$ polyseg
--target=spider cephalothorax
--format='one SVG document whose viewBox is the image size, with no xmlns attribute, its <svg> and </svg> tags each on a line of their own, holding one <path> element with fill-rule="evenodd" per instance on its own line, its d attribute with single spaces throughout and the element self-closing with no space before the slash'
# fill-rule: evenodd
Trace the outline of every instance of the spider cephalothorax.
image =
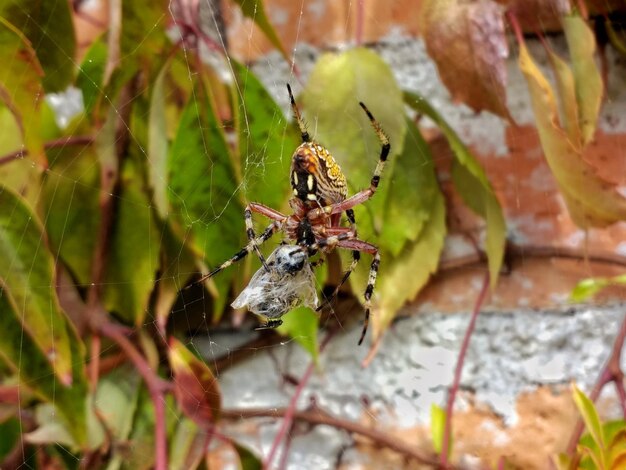
<svg viewBox="0 0 626 470">
<path fill-rule="evenodd" d="M 340 168 L 331 155 L 323 146 L 311 141 L 295 102 L 291 89 L 287 84 L 293 112 L 300 129 L 303 143 L 296 150 L 292 158 L 290 180 L 294 197 L 289 201 L 293 214 L 285 215 L 276 210 L 258 203 L 249 203 L 244 213 L 249 244 L 231 258 L 205 276 L 201 280 L 210 277 L 255 251 L 264 266 L 253 276 L 254 286 L 263 284 L 259 280 L 274 280 L 288 284 L 298 273 L 298 269 L 288 275 L 285 270 L 278 269 L 274 259 L 269 259 L 267 264 L 258 247 L 278 231 L 285 233 L 285 242 L 294 242 L 300 252 L 310 257 L 319 253 L 320 257 L 315 263 L 302 263 L 302 269 L 308 269 L 323 262 L 326 255 L 336 248 L 352 250 L 353 261 L 330 299 L 333 298 L 359 262 L 361 251 L 373 256 L 367 285 L 364 294 L 365 319 L 359 343 L 363 342 L 368 326 L 371 302 L 380 261 L 378 249 L 373 245 L 357 238 L 356 225 L 353 208 L 371 198 L 376 192 L 385 163 L 390 150 L 390 144 L 379 124 L 364 104 L 360 103 L 382 144 L 379 158 L 369 187 L 348 198 L 346 179 Z M 249 290 L 255 294 L 248 303 L 234 303 L 239 306 L 254 304 L 260 312 L 268 306 L 276 305 L 276 290 L 268 288 L 264 291 Z M 265 216 L 273 220 L 260 236 L 256 236 L 252 221 L 252 211 Z M 282 323 L 279 319 L 285 312 L 281 303 L 279 308 L 260 314 L 269 319 L 266 327 L 274 327 Z M 346 214 L 350 227 L 341 226 L 342 213 Z M 311 276 L 302 278 L 312 284 Z M 300 292 L 294 288 L 291 292 Z"/>
</svg>

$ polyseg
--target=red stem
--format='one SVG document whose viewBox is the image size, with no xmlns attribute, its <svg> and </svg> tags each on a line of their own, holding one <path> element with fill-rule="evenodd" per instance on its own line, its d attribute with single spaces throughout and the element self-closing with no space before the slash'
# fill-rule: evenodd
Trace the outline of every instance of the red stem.
<svg viewBox="0 0 626 470">
<path fill-rule="evenodd" d="M 167 470 L 168 466 L 167 453 L 167 441 L 165 415 L 164 400 L 164 393 L 171 388 L 169 383 L 159 378 L 155 371 L 151 368 L 145 359 L 124 334 L 124 330 L 117 325 L 110 322 L 105 322 L 100 325 L 99 330 L 102 334 L 115 342 L 124 352 L 133 363 L 144 380 L 148 388 L 154 408 L 155 414 L 155 470 Z"/>
<path fill-rule="evenodd" d="M 276 453 L 287 432 L 291 429 L 296 411 L 297 402 L 311 376 L 315 366 L 315 362 L 311 361 L 299 382 L 285 412 L 281 426 L 274 440 L 269 453 L 263 464 L 263 468 L 269 469 Z M 333 335 L 333 333 L 329 332 L 320 344 L 320 352 L 323 350 Z"/>
<path fill-rule="evenodd" d="M 44 145 L 44 149 L 49 149 L 63 147 L 67 145 L 89 145 L 94 142 L 94 138 L 90 136 L 73 136 L 69 137 L 64 137 L 46 142 Z M 5 164 L 28 155 L 28 150 L 24 148 L 7 154 L 1 157 L 0 158 L 0 165 Z"/>
<path fill-rule="evenodd" d="M 597 400 L 604 386 L 610 382 L 614 382 L 620 403 L 623 411 L 624 419 L 626 419 L 626 393 L 623 382 L 624 375 L 621 369 L 620 364 L 621 355 L 623 346 L 626 339 L 626 315 L 625 315 L 618 333 L 615 338 L 611 354 L 600 374 L 589 397 L 594 403 Z M 575 427 L 569 442 L 567 450 L 568 454 L 573 455 L 584 429 L 583 419 L 579 419 Z"/>
<path fill-rule="evenodd" d="M 91 392 L 94 393 L 96 390 L 99 378 L 100 364 L 101 339 L 100 335 L 94 333 L 91 337 L 90 358 L 89 371 Z"/>
<path fill-rule="evenodd" d="M 507 17 L 516 37 L 517 42 L 521 45 L 524 41 L 523 38 L 523 34 L 520 26 L 515 15 L 512 11 L 507 11 L 506 13 L 506 17 Z"/>
<path fill-rule="evenodd" d="M 489 283 L 489 274 L 485 273 L 483 284 L 477 299 L 461 346 L 455 370 L 453 383 L 449 391 L 448 399 L 446 409 L 446 416 L 440 460 L 442 469 L 448 467 L 447 458 L 451 434 L 454 402 L 459 388 L 463 366 L 466 354 L 479 312 L 485 299 Z"/>
</svg>

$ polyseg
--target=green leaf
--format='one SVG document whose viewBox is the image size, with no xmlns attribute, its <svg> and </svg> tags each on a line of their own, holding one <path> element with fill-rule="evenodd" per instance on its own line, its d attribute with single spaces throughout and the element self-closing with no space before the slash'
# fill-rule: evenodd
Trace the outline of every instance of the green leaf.
<svg viewBox="0 0 626 470">
<path fill-rule="evenodd" d="M 262 463 L 259 457 L 246 447 L 234 441 L 233 446 L 239 457 L 239 470 L 260 470 L 263 468 Z"/>
<path fill-rule="evenodd" d="M 134 418 L 132 430 L 128 440 L 133 443 L 129 450 L 128 448 L 124 456 L 125 457 L 120 467 L 125 470 L 148 470 L 154 467 L 155 454 L 154 435 L 154 407 L 150 397 L 149 393 L 145 387 L 140 387 L 137 408 Z M 179 416 L 167 416 L 166 420 L 168 424 L 175 423 Z M 166 401 L 166 408 L 171 414 L 174 407 L 168 406 Z"/>
<path fill-rule="evenodd" d="M 91 280 L 91 269 L 100 221 L 99 193 L 100 185 L 100 168 L 95 149 L 91 146 L 77 146 L 69 145 L 47 151 L 51 170 L 45 173 L 39 201 L 39 211 L 45 221 L 47 235 L 52 251 L 60 256 L 66 266 L 70 268 L 74 277 L 83 285 L 87 285 Z"/>
<path fill-rule="evenodd" d="M 39 132 L 41 125 L 41 104 L 43 100 L 43 88 L 40 81 L 43 72 L 34 50 L 26 37 L 17 29 L 0 16 L 0 61 L 4 64 L 11 64 L 0 68 L 0 97 L 6 104 L 13 114 L 23 137 L 25 146 L 31 158 L 46 168 L 47 164 L 45 158 L 43 143 Z"/>
<path fill-rule="evenodd" d="M 433 446 L 437 454 L 441 453 L 443 446 L 443 441 L 446 419 L 446 411 L 437 405 L 433 404 L 431 406 L 431 437 L 433 442 Z M 448 448 L 448 457 L 451 455 L 453 444 L 451 439 Z"/>
<path fill-rule="evenodd" d="M 381 261 L 378 279 L 377 294 L 373 317 L 374 336 L 378 337 L 389 325 L 400 308 L 407 301 L 413 299 L 427 282 L 431 274 L 436 271 L 443 248 L 446 233 L 445 216 L 445 203 L 442 194 L 437 192 L 433 202 L 431 214 L 416 243 L 407 243 L 403 249 L 397 257 L 388 256 L 384 253 Z M 360 281 L 359 286 L 366 285 Z"/>
<path fill-rule="evenodd" d="M 290 192 L 289 171 L 292 153 L 299 144 L 295 128 L 288 123 L 281 109 L 274 101 L 256 77 L 246 68 L 240 64 L 232 62 L 239 89 L 236 119 L 239 147 L 240 172 L 242 177 L 245 201 L 258 202 L 279 210 L 284 206 Z"/>
<path fill-rule="evenodd" d="M 64 90 L 73 80 L 75 51 L 76 47 L 75 36 L 69 3 L 65 1 L 33 0 L 5 0 L 0 5 L 0 16 L 10 22 L 26 36 L 35 49 L 36 54 L 45 74 L 42 80 L 43 85 L 47 92 L 55 92 Z M 22 78 L 18 74 L 18 79 Z"/>
<path fill-rule="evenodd" d="M 0 180 L 4 185 L 15 193 L 19 194 L 23 197 L 30 207 L 36 207 L 37 202 L 40 197 L 41 169 L 28 158 L 19 158 L 12 161 L 0 165 Z M 14 116 L 10 110 L 0 102 L 0 155 L 6 155 L 23 149 L 23 141 L 19 125 L 16 121 Z"/>
<path fill-rule="evenodd" d="M 553 456 L 551 460 L 554 466 L 557 470 L 570 470 L 571 466 L 571 459 L 567 454 L 561 453 L 556 456 Z"/>
<path fill-rule="evenodd" d="M 265 10 L 262 0 L 234 0 L 240 7 L 244 15 L 252 19 L 263 32 L 270 41 L 281 53 L 287 62 L 291 63 L 291 60 L 284 46 L 276 33 L 267 16 Z"/>
<path fill-rule="evenodd" d="M 98 386 L 95 397 L 95 403 L 107 425 L 107 428 L 118 441 L 125 441 L 130 434 L 136 409 L 138 404 L 139 390 L 141 383 L 141 378 L 135 369 L 129 366 L 121 366 L 99 379 Z"/>
<path fill-rule="evenodd" d="M 16 311 L 7 296 L 7 292 L 0 287 L 0 357 L 10 368 L 16 372 L 20 385 L 33 392 L 37 397 L 54 405 L 57 414 L 63 421 L 74 441 L 82 444 L 87 442 L 87 434 L 85 397 L 87 393 L 86 383 L 83 370 L 84 354 L 80 340 L 76 335 L 72 327 L 68 328 L 71 334 L 70 343 L 73 362 L 73 383 L 71 387 L 66 387 L 60 383 L 51 364 L 31 338 L 25 334 Z"/>
<path fill-rule="evenodd" d="M 501 207 L 483 169 L 467 147 L 463 143 L 455 132 L 426 100 L 415 94 L 405 91 L 405 97 L 407 104 L 417 111 L 426 115 L 435 122 L 445 136 L 454 154 L 455 158 L 452 169 L 455 186 L 466 204 L 475 212 L 485 219 L 487 228 L 486 239 L 486 249 L 488 260 L 491 287 L 495 288 L 503 260 L 506 237 L 506 224 Z"/>
<path fill-rule="evenodd" d="M 397 158 L 392 174 L 388 173 L 383 177 L 393 182 L 388 188 L 384 213 L 384 222 L 379 240 L 379 244 L 388 250 L 391 255 L 397 257 L 407 242 L 414 242 L 418 238 L 429 219 L 436 196 L 440 192 L 435 172 L 434 164 L 430 150 L 419 130 L 413 122 L 407 119 L 407 132 L 402 152 Z"/>
<path fill-rule="evenodd" d="M 18 443 L 21 435 L 21 431 L 22 427 L 19 420 L 13 417 L 8 419 L 0 424 L 0 436 L 4 437 L 0 441 L 0 462 L 4 461 L 5 457 L 9 454 Z"/>
<path fill-rule="evenodd" d="M 599 454 L 602 454 L 605 447 L 605 441 L 603 428 L 596 409 L 592 401 L 572 382 L 571 388 L 574 401 L 581 415 L 587 430 L 592 437 L 599 450 Z"/>
<path fill-rule="evenodd" d="M 355 193 L 368 187 L 380 155 L 381 144 L 367 117 L 359 105 L 360 101 L 366 104 L 388 137 L 391 145 L 391 150 L 378 192 L 373 199 L 363 206 L 355 208 L 360 236 L 366 239 L 383 232 L 386 192 L 390 182 L 388 176 L 393 173 L 396 157 L 402 152 L 406 130 L 406 123 L 402 95 L 389 66 L 375 53 L 365 48 L 356 48 L 343 53 L 328 53 L 319 58 L 302 95 L 306 113 L 315 125 L 315 139 L 329 150 L 343 170 L 351 191 Z"/>
<path fill-rule="evenodd" d="M 120 40 L 120 68 L 130 67 L 136 70 L 137 68 L 152 71 L 158 70 L 166 57 L 165 51 L 170 42 L 165 34 L 170 19 L 167 0 L 137 0 L 130 2 L 122 2 L 122 28 Z"/>
<path fill-rule="evenodd" d="M 595 132 L 604 90 L 602 78 L 595 60 L 596 42 L 594 33 L 583 18 L 578 15 L 567 15 L 562 18 L 563 29 L 569 48 L 576 88 L 576 99 L 578 106 L 583 143 L 587 144 L 592 140 Z"/>
<path fill-rule="evenodd" d="M 221 396 L 217 381 L 206 364 L 189 351 L 185 346 L 173 337 L 169 343 L 168 355 L 174 378 L 174 392 L 178 403 L 184 414 L 205 430 L 210 429 L 219 417 L 221 406 Z"/>
<path fill-rule="evenodd" d="M 205 455 L 207 436 L 206 431 L 198 427 L 198 425 L 191 420 L 183 417 L 178 423 L 177 427 L 171 440 L 169 468 L 173 470 L 184 470 L 197 468 L 202 459 Z"/>
<path fill-rule="evenodd" d="M 0 285 L 4 286 L 4 295 L 13 308 L 24 329 L 47 358 L 61 383 L 68 385 L 72 383 L 72 356 L 65 317 L 60 308 L 55 290 L 54 273 L 54 261 L 45 244 L 45 236 L 41 224 L 20 198 L 0 185 L 0 273 Z"/>
<path fill-rule="evenodd" d="M 143 188 L 142 177 L 136 164 L 132 158 L 126 158 L 121 174 L 121 190 L 117 204 L 117 215 L 112 230 L 109 255 L 105 277 L 104 302 L 107 309 L 116 312 L 124 318 L 138 326 L 143 324 L 146 316 L 149 299 L 154 286 L 160 248 L 160 236 L 156 228 L 151 207 Z"/>
<path fill-rule="evenodd" d="M 79 68 L 76 81 L 76 85 L 82 92 L 85 114 L 90 115 L 96 104 L 102 95 L 104 83 L 104 76 L 108 51 L 106 45 L 102 39 L 94 41 L 88 50 Z"/>
<path fill-rule="evenodd" d="M 182 241 L 211 268 L 218 266 L 241 248 L 245 234 L 243 215 L 243 210 L 236 197 L 238 185 L 231 165 L 230 154 L 214 110 L 202 89 L 198 87 L 190 99 L 182 114 L 177 132 L 169 151 L 168 162 L 168 198 L 171 209 L 170 224 L 177 237 Z M 217 287 L 219 302 L 214 303 L 214 313 L 218 318 L 225 305 L 230 285 L 236 272 L 232 267 L 211 280 Z"/>
<path fill-rule="evenodd" d="M 160 71 L 155 80 L 151 92 L 148 125 L 148 142 L 149 174 L 150 184 L 153 194 L 152 198 L 157 212 L 160 217 L 164 219 L 167 217 L 169 207 L 167 197 L 167 167 L 168 145 L 166 115 L 166 106 L 164 86 L 165 79 L 169 68 L 169 62 L 167 62 Z"/>
<path fill-rule="evenodd" d="M 307 307 L 302 306 L 293 310 L 282 317 L 283 323 L 277 330 L 279 334 L 290 337 L 297 341 L 313 358 L 317 363 L 319 351 L 317 340 L 317 336 L 319 325 L 319 317 L 314 311 Z"/>
<path fill-rule="evenodd" d="M 609 280 L 606 278 L 588 278 L 578 282 L 578 283 L 574 288 L 570 295 L 570 301 L 575 302 L 582 302 L 595 295 L 595 294 L 609 285 Z"/>
<path fill-rule="evenodd" d="M 529 88 L 533 110 L 540 139 L 546 159 L 558 183 L 573 220 L 580 228 L 597 227 L 604 227 L 618 221 L 626 219 L 626 199 L 620 194 L 615 185 L 597 174 L 597 170 L 586 161 L 581 148 L 577 148 L 568 138 L 567 134 L 559 127 L 557 105 L 551 86 L 543 74 L 533 61 L 525 45 L 520 43 L 519 66 L 526 79 Z M 589 116 L 585 117 L 579 102 L 579 109 L 582 121 L 583 139 L 589 132 Z M 577 80 L 576 71 L 574 66 L 574 73 Z M 587 122 L 587 131 L 584 130 Z"/>
<path fill-rule="evenodd" d="M 195 261 L 192 255 L 183 243 L 177 239 L 172 232 L 169 226 L 162 227 L 161 257 L 160 276 L 157 281 L 157 285 L 156 290 L 157 294 L 154 304 L 154 312 L 157 324 L 161 332 L 165 332 L 166 325 L 175 302 L 182 287 L 186 285 L 188 280 L 195 271 Z"/>
</svg>

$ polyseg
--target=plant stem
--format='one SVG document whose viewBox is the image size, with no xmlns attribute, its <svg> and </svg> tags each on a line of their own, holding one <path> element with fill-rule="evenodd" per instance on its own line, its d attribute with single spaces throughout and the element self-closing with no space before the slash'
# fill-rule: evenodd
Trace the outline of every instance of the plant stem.
<svg viewBox="0 0 626 470">
<path fill-rule="evenodd" d="M 620 365 L 621 354 L 626 337 L 626 315 L 625 315 L 615 339 L 611 353 L 599 376 L 589 397 L 594 403 L 597 400 L 604 386 L 610 382 L 614 382 L 618 396 L 623 412 L 624 419 L 626 420 L 626 394 L 623 383 L 624 375 Z M 577 422 L 569 442 L 567 449 L 568 454 L 573 455 L 584 429 L 584 424 L 581 418 Z"/>
<path fill-rule="evenodd" d="M 453 412 L 454 402 L 459 388 L 465 357 L 476 322 L 479 313 L 485 298 L 489 284 L 489 274 L 485 273 L 482 286 L 479 294 L 475 303 L 471 318 L 463 339 L 456 366 L 454 376 L 453 383 L 449 391 L 448 399 L 446 409 L 446 415 L 440 460 L 441 468 L 448 468 L 448 464 L 447 460 L 449 449 L 451 436 Z"/>
<path fill-rule="evenodd" d="M 418 462 L 430 465 L 434 467 L 438 466 L 438 462 L 435 456 L 423 454 L 413 446 L 406 443 L 391 433 L 369 428 L 358 423 L 334 417 L 322 412 L 318 410 L 312 411 L 295 411 L 291 413 L 293 419 L 307 422 L 311 424 L 329 426 L 366 437 L 378 445 L 394 451 Z M 226 409 L 221 411 L 221 417 L 228 419 L 245 419 L 261 417 L 272 417 L 276 418 L 285 417 L 289 411 L 286 407 L 282 409 Z"/>
<path fill-rule="evenodd" d="M 300 380 L 284 414 L 280 429 L 276 435 L 269 453 L 263 464 L 263 468 L 268 469 L 272 462 L 279 446 L 287 433 L 291 428 L 296 411 L 297 402 L 311 376 L 315 366 L 315 362 L 312 360 L 308 366 Z M 328 332 L 320 344 L 320 352 L 322 352 L 325 347 L 333 336 L 333 332 Z"/>
<path fill-rule="evenodd" d="M 77 136 L 65 137 L 49 141 L 44 144 L 44 148 L 47 149 L 60 148 L 69 145 L 74 145 L 78 146 L 83 145 L 91 145 L 94 141 L 94 137 L 86 135 L 82 136 Z M 17 150 L 0 157 L 0 165 L 5 164 L 28 155 L 28 150 L 24 147 L 23 149 Z"/>
<path fill-rule="evenodd" d="M 101 334 L 118 344 L 134 365 L 146 384 L 148 388 L 155 411 L 155 470 L 167 470 L 167 441 L 164 402 L 164 393 L 171 389 L 170 383 L 159 378 L 156 372 L 149 365 L 145 359 L 125 335 L 123 329 L 117 325 L 111 322 L 103 322 L 99 328 Z"/>
</svg>

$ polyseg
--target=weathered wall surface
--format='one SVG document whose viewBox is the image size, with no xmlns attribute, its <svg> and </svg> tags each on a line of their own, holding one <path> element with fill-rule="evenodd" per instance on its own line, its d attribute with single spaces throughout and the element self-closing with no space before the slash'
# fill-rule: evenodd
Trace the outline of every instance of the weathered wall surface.
<svg viewBox="0 0 626 470">
<path fill-rule="evenodd" d="M 533 120 L 527 88 L 513 57 L 508 60 L 508 106 L 518 126 L 511 126 L 491 114 L 477 114 L 464 106 L 452 102 L 418 36 L 419 1 L 365 1 L 363 26 L 359 32 L 357 2 L 310 1 L 296 4 L 283 0 L 266 1 L 270 19 L 294 57 L 303 82 L 321 53 L 355 45 L 357 35 L 389 63 L 401 87 L 425 95 L 480 158 L 505 210 L 511 241 L 526 249 L 511 261 L 512 270 L 489 297 L 471 343 L 455 420 L 455 454 L 469 464 L 495 464 L 502 455 L 519 468 L 546 468 L 549 454 L 564 450 L 577 415 L 566 390 L 572 379 L 589 391 L 606 357 L 626 308 L 618 304 L 602 307 L 570 307 L 566 298 L 577 280 L 589 276 L 621 273 L 621 268 L 605 264 L 544 256 L 547 247 L 584 252 L 586 242 L 590 253 L 604 253 L 619 259 L 626 255 L 626 224 L 618 224 L 605 230 L 591 230 L 587 238 L 571 221 L 543 155 Z M 366 350 L 355 346 L 360 327 L 347 325 L 345 333 L 332 341 L 300 403 L 304 408 L 312 397 L 318 406 L 336 415 L 384 429 L 402 439 L 428 448 L 428 423 L 431 403 L 443 405 L 470 309 L 478 293 L 483 270 L 478 266 L 457 267 L 475 251 L 467 236 L 482 240 L 482 223 L 464 208 L 450 186 L 448 169 L 451 153 L 436 130 L 427 132 L 439 170 L 441 184 L 448 196 L 449 221 L 453 231 L 446 246 L 445 262 L 451 267 L 438 275 L 387 334 L 370 368 L 360 369 Z M 285 407 L 294 387 L 282 384 L 280 372 L 299 377 L 309 360 L 294 343 L 256 353 L 254 358 L 226 372 L 221 378 L 228 406 Z M 591 157 L 601 174 L 626 189 L 626 60 L 607 47 L 608 91 Z M 333 468 L 338 461 L 347 468 L 401 468 L 405 462 L 338 431 L 323 427 L 297 434 L 291 447 L 290 468 Z M 297 83 L 287 63 L 235 8 L 226 7 L 228 37 L 232 54 L 251 63 L 252 68 L 288 112 L 283 83 Z M 262 419 L 256 429 L 245 428 L 250 444 L 268 451 L 278 424 Z M 617 414 L 612 390 L 606 390 L 600 408 L 608 418 Z M 545 54 L 537 41 L 528 41 L 532 53 L 545 68 Z M 549 38 L 556 50 L 567 56 L 563 39 L 557 36 Z M 623 292 L 615 289 L 600 300 L 620 299 Z"/>
</svg>

